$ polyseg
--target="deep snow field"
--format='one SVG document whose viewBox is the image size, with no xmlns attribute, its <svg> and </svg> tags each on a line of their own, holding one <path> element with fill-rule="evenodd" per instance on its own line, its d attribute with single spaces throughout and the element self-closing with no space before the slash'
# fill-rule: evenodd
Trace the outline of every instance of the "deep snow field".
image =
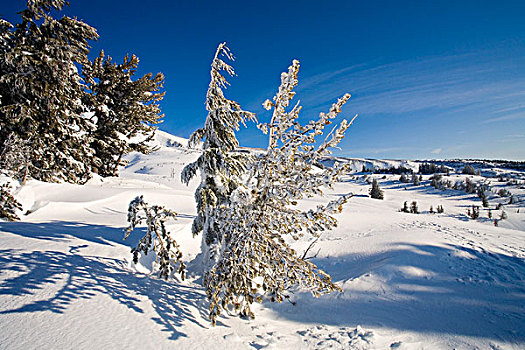
<svg viewBox="0 0 525 350">
<path fill-rule="evenodd" d="M 130 164 L 120 171 L 120 178 L 93 178 L 87 185 L 51 184 L 31 180 L 15 194 L 30 214 L 21 216 L 21 222 L 0 222 L 0 349 L 391 349 L 525 349 L 525 202 L 504 206 L 508 217 L 495 227 L 482 207 L 479 220 L 470 220 L 466 214 L 467 207 L 482 204 L 476 195 L 454 190 L 439 191 L 429 186 L 428 174 L 420 186 L 399 183 L 399 175 L 375 175 L 385 193 L 384 201 L 368 197 L 370 185 L 361 177 L 347 176 L 329 196 L 354 192 L 339 219 L 339 228 L 323 234 L 312 250 L 319 253 L 313 261 L 331 275 L 344 291 L 315 299 L 308 293 L 296 292 L 293 298 L 297 305 L 265 303 L 254 307 L 256 319 L 248 320 L 233 316 L 220 317 L 215 328 L 207 318 L 207 303 L 203 289 L 194 279 L 164 281 L 149 272 L 147 263 L 133 266 L 129 247 L 138 240 L 138 231 L 123 241 L 128 203 L 141 194 L 148 203 L 164 205 L 178 212 L 178 219 L 169 225 L 188 262 L 200 251 L 200 237 L 193 238 L 190 231 L 195 209 L 193 194 L 198 180 L 185 187 L 180 181 L 180 173 L 184 165 L 197 158 L 198 153 L 175 145 L 186 141 L 160 132 L 157 138 L 162 148 L 150 155 L 129 155 Z M 399 213 L 404 201 L 417 201 L 421 214 Z M 491 194 L 489 200 L 491 209 L 498 203 L 507 203 L 508 199 Z M 295 244 L 301 253 L 309 244 L 311 237 L 305 237 Z M 431 206 L 444 206 L 444 214 L 428 213 Z M 329 198 L 307 200 L 302 205 L 314 205 Z M 522 198 L 525 190 L 514 187 L 509 190 Z M 492 210 L 493 217 L 499 217 L 501 210 Z"/>
</svg>

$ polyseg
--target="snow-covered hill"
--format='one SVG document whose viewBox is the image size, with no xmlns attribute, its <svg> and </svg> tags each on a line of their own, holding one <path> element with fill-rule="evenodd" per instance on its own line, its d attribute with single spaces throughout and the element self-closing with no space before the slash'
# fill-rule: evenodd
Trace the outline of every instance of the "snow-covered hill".
<svg viewBox="0 0 525 350">
<path fill-rule="evenodd" d="M 297 292 L 294 297 L 295 305 L 265 303 L 256 307 L 256 320 L 247 320 L 232 316 L 220 318 L 213 328 L 207 318 L 207 306 L 203 289 L 193 280 L 166 282 L 149 273 L 146 265 L 133 266 L 129 247 L 138 239 L 134 234 L 125 242 L 123 238 L 128 203 L 137 195 L 143 195 L 146 201 L 167 206 L 178 212 L 178 219 L 169 226 L 189 262 L 200 250 L 200 237 L 193 238 L 189 229 L 195 213 L 194 192 L 197 182 L 182 186 L 179 178 L 183 166 L 198 156 L 198 152 L 185 148 L 186 140 L 159 131 L 156 140 L 159 150 L 149 155 L 132 154 L 128 156 L 129 163 L 118 178 L 93 178 L 87 185 L 53 184 L 31 181 L 15 193 L 25 206 L 21 222 L 0 222 L 0 349 L 123 349 L 190 349 L 213 348 L 244 349 L 326 349 L 521 349 L 525 348 L 525 208 L 524 202 L 504 206 L 508 218 L 500 221 L 497 228 L 487 217 L 488 210 L 482 208 L 480 218 L 472 221 L 465 213 L 472 204 L 481 205 L 476 195 L 454 190 L 441 191 L 429 186 L 429 176 L 425 176 L 421 185 L 401 184 L 398 175 L 375 175 L 385 193 L 385 200 L 370 199 L 368 195 L 370 186 L 361 174 L 347 176 L 329 196 L 351 192 L 355 194 L 339 216 L 340 224 L 336 230 L 322 235 L 314 250 L 320 252 L 313 261 L 330 274 L 345 292 L 314 299 L 309 293 Z M 378 165 L 416 167 L 417 162 L 360 160 L 355 162 L 355 171 Z M 511 184 L 490 180 L 494 189 L 506 188 L 518 196 L 523 194 L 522 183 Z M 399 211 L 405 201 L 417 201 L 421 214 L 408 214 Z M 493 208 L 499 203 L 507 203 L 508 199 L 494 194 L 488 198 L 495 218 L 502 212 Z M 305 238 L 296 243 L 296 250 L 303 251 L 310 241 Z M 430 214 L 429 207 L 444 206 L 444 214 Z M 302 204 L 315 205 L 322 199 L 314 198 Z M 450 175 L 458 180 L 466 175 Z"/>
</svg>

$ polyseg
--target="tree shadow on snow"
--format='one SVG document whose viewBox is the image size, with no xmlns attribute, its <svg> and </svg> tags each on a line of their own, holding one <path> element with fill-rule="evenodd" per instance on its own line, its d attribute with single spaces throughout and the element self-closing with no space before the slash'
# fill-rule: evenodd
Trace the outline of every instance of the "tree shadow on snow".
<svg viewBox="0 0 525 350">
<path fill-rule="evenodd" d="M 76 222 L 64 221 L 54 221 L 42 223 L 20 222 L 0 222 L 0 231 L 6 232 L 29 238 L 53 241 L 67 241 L 74 237 L 94 243 L 105 245 L 112 245 L 112 243 L 129 246 L 136 246 L 141 236 L 138 232 L 129 236 L 128 239 L 124 240 L 124 228 L 109 227 L 104 225 L 89 224 Z M 144 228 L 137 228 L 136 231 L 144 231 Z"/>
<path fill-rule="evenodd" d="M 151 319 L 162 326 L 164 331 L 170 333 L 170 340 L 187 336 L 178 330 L 186 320 L 204 328 L 196 316 L 205 317 L 206 310 L 202 302 L 205 298 L 205 292 L 200 288 L 171 281 L 167 282 L 150 276 L 129 270 L 122 260 L 117 259 L 83 255 L 79 254 L 80 250 L 88 245 L 70 246 L 69 253 L 50 250 L 29 252 L 12 249 L 0 249 L 0 276 L 5 277 L 0 280 L 0 296 L 34 296 L 31 302 L 6 309 L 0 310 L 0 314 L 41 312 L 46 311 L 62 314 L 70 304 L 79 299 L 89 299 L 100 293 L 107 295 L 121 304 L 138 313 L 145 313 L 141 305 L 149 305 L 143 301 L 148 298 L 156 315 Z M 62 222 L 40 224 L 24 223 L 0 223 L 0 231 L 9 232 L 23 236 L 47 240 L 65 240 L 73 236 L 92 242 L 107 244 L 111 241 L 122 243 L 123 230 L 97 225 L 90 225 Z M 51 296 L 40 292 L 45 289 L 53 292 Z M 16 305 L 16 301 L 21 299 L 14 297 L 12 305 Z"/>
<path fill-rule="evenodd" d="M 365 256 L 361 254 L 333 258 L 315 259 L 315 263 L 333 277 L 344 289 L 344 294 L 336 293 L 315 299 L 308 293 L 300 293 L 295 295 L 296 307 L 289 303 L 265 305 L 276 310 L 283 317 L 299 322 L 321 323 L 340 326 L 386 327 L 400 330 L 439 334 L 446 334 L 489 338 L 513 342 L 525 342 L 525 260 L 516 257 L 453 245 L 442 247 L 427 245 L 403 245 L 389 251 Z"/>
</svg>

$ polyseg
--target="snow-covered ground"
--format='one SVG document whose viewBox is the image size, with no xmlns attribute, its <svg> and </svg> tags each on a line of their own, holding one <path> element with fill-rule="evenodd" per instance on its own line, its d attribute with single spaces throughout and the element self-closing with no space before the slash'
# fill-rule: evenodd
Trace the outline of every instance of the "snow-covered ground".
<svg viewBox="0 0 525 350">
<path fill-rule="evenodd" d="M 466 211 L 472 204 L 482 205 L 476 195 L 454 190 L 439 191 L 429 186 L 428 175 L 420 186 L 399 183 L 399 175 L 375 175 L 385 193 L 385 201 L 368 197 L 369 184 L 361 177 L 348 176 L 331 195 L 353 192 L 354 196 L 339 216 L 339 228 L 324 234 L 311 252 L 320 252 L 313 261 L 330 274 L 345 291 L 316 299 L 307 293 L 296 293 L 293 298 L 297 305 L 264 303 L 255 307 L 255 321 L 232 316 L 220 318 L 213 328 L 207 318 L 207 305 L 203 288 L 192 280 L 166 282 L 149 273 L 144 266 L 132 266 L 129 247 L 137 241 L 137 234 L 123 241 L 128 203 L 138 195 L 144 195 L 146 202 L 165 205 L 178 213 L 178 219 L 169 226 L 189 262 L 200 250 L 200 237 L 193 238 L 189 229 L 195 213 L 194 192 L 197 182 L 184 186 L 179 180 L 182 167 L 199 155 L 184 148 L 185 140 L 160 132 L 158 151 L 150 155 L 132 154 L 120 177 L 107 179 L 94 178 L 87 185 L 53 184 L 30 181 L 16 193 L 28 214 L 19 222 L 0 222 L 0 349 L 251 349 L 273 348 L 278 349 L 525 349 L 525 206 L 524 202 L 504 206 L 508 217 L 496 227 L 482 208 L 480 218 L 474 221 L 467 218 Z M 421 214 L 400 213 L 404 201 L 417 201 Z M 488 199 L 492 207 L 509 199 L 493 195 Z M 307 238 L 297 242 L 297 249 L 302 252 L 310 243 Z M 444 214 L 428 213 L 431 206 L 444 206 Z M 319 199 L 311 199 L 302 205 L 315 205 Z M 510 190 L 519 195 L 524 191 L 517 187 Z M 493 217 L 499 217 L 501 211 L 492 210 Z"/>
</svg>

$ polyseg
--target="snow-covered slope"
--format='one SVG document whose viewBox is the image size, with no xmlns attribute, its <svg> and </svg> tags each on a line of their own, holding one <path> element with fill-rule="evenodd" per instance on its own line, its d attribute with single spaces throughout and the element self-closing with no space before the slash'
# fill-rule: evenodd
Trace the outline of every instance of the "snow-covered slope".
<svg viewBox="0 0 525 350">
<path fill-rule="evenodd" d="M 128 156 L 129 163 L 118 178 L 92 179 L 87 185 L 53 184 L 31 181 L 17 192 L 26 213 L 20 222 L 0 222 L 0 349 L 123 349 L 199 349 L 203 348 L 254 349 L 389 349 L 525 349 L 525 210 L 523 202 L 504 206 L 508 217 L 495 227 L 483 208 L 479 220 L 469 220 L 465 212 L 472 204 L 481 205 L 476 195 L 453 190 L 441 191 L 430 187 L 427 175 L 420 186 L 398 183 L 399 175 L 375 175 L 385 193 L 384 201 L 368 198 L 369 184 L 361 177 L 348 176 L 330 195 L 353 192 L 354 196 L 339 217 L 338 229 L 323 235 L 312 251 L 320 250 L 314 262 L 331 274 L 345 292 L 315 299 L 308 293 L 297 292 L 294 296 L 295 305 L 266 303 L 256 307 L 256 320 L 247 320 L 232 316 L 221 317 L 213 328 L 206 317 L 207 305 L 203 289 L 194 280 L 165 282 L 148 273 L 145 266 L 132 266 L 129 247 L 137 240 L 136 234 L 123 241 L 128 202 L 141 194 L 147 202 L 168 206 L 178 212 L 178 219 L 169 226 L 189 261 L 199 252 L 200 237 L 193 238 L 190 229 L 195 210 L 193 193 L 198 182 L 182 185 L 179 178 L 183 167 L 199 155 L 185 148 L 185 140 L 162 132 L 157 137 L 159 150 L 149 155 L 132 154 Z M 411 214 L 398 212 L 404 201 L 417 201 L 421 214 Z M 431 206 L 443 205 L 445 213 L 431 215 L 428 211 Z M 296 242 L 297 251 L 302 251 L 310 244 L 307 238 Z M 492 207 L 506 199 L 494 195 L 489 198 Z M 316 205 L 320 199 L 307 200 L 303 205 Z M 511 191 L 523 191 L 517 185 Z M 496 217 L 501 211 L 492 210 Z"/>
</svg>

